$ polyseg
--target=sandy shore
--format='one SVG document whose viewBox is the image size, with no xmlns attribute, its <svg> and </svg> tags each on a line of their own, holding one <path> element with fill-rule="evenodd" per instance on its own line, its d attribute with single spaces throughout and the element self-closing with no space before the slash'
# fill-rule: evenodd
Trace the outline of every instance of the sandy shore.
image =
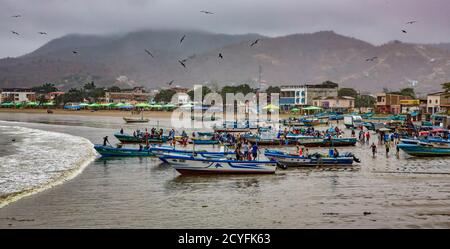
<svg viewBox="0 0 450 249">
<path fill-rule="evenodd" d="M 60 109 L 52 109 L 53 114 L 69 115 L 90 116 L 101 116 L 116 117 L 120 117 L 131 116 L 131 111 L 109 110 L 99 110 L 95 111 L 87 110 L 81 110 L 77 111 Z M 39 114 L 52 115 L 52 114 L 48 114 L 46 109 L 22 109 L 4 108 L 0 108 L 0 113 L 20 113 Z M 162 118 L 170 118 L 173 112 L 167 111 L 144 111 L 144 117 L 155 119 Z M 280 119 L 288 118 L 291 114 L 280 114 Z"/>
</svg>

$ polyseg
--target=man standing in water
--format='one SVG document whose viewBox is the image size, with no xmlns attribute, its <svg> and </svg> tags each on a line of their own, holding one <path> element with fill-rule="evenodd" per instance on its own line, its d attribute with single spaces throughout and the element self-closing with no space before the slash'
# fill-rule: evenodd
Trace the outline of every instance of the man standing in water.
<svg viewBox="0 0 450 249">
<path fill-rule="evenodd" d="M 388 156 L 390 149 L 390 141 L 389 140 L 385 142 L 386 157 L 388 157 Z"/>
<path fill-rule="evenodd" d="M 375 157 L 377 150 L 377 148 L 374 142 L 373 142 L 371 146 L 373 157 Z"/>
</svg>

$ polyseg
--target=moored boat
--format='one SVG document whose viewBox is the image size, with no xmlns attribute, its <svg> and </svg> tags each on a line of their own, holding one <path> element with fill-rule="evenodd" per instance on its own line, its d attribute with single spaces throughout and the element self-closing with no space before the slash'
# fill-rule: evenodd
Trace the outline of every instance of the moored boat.
<svg viewBox="0 0 450 249">
<path fill-rule="evenodd" d="M 273 161 L 245 161 L 231 160 L 222 158 L 218 159 L 208 159 L 186 155 L 160 156 L 161 160 L 170 164 L 181 174 L 271 174 L 275 173 L 277 162 Z"/>
<path fill-rule="evenodd" d="M 167 142 L 168 138 L 167 136 L 161 136 L 163 137 L 156 136 L 152 136 L 150 135 L 146 140 L 144 136 L 136 136 L 127 134 L 115 133 L 114 136 L 122 143 L 146 143 L 148 140 L 148 143 L 152 144 L 157 143 L 163 143 Z"/>
<path fill-rule="evenodd" d="M 420 142 L 416 143 L 402 143 L 397 145 L 398 147 L 406 153 L 412 156 L 422 157 L 443 156 L 450 156 L 450 144 L 448 143 L 435 143 L 433 142 L 429 143 Z"/>
<path fill-rule="evenodd" d="M 277 162 L 282 165 L 290 167 L 318 166 L 326 166 L 324 165 L 333 166 L 349 166 L 353 164 L 353 162 L 359 162 L 361 161 L 351 153 L 345 153 L 341 156 L 335 157 L 324 156 L 318 153 L 313 154 L 308 156 L 302 156 L 290 154 L 281 151 L 275 150 L 266 150 L 264 154 L 269 159 Z"/>
<path fill-rule="evenodd" d="M 94 144 L 94 149 L 103 157 L 152 157 L 156 155 L 157 154 L 153 153 L 150 149 L 145 149 L 123 148 L 116 148 L 111 146 L 95 145 Z"/>
<path fill-rule="evenodd" d="M 309 138 L 307 139 L 303 139 L 297 140 L 298 144 L 302 145 L 306 147 L 324 147 L 335 146 L 333 147 L 342 146 L 353 146 L 357 143 L 357 139 L 355 138 L 333 138 L 329 139 L 325 138 Z"/>
<path fill-rule="evenodd" d="M 149 122 L 149 119 L 141 117 L 137 118 L 131 117 L 123 117 L 123 120 L 127 123 L 145 123 Z"/>
</svg>

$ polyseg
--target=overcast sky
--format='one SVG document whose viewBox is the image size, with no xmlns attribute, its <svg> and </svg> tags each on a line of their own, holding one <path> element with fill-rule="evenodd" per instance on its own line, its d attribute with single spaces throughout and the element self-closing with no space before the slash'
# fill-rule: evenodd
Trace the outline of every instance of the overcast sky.
<svg viewBox="0 0 450 249">
<path fill-rule="evenodd" d="M 407 42 L 433 43 L 442 42 L 450 42 L 450 0 L 247 0 L 0 0 L 0 58 L 7 56 L 14 57 L 33 51 L 53 38 L 57 38 L 69 33 L 104 34 L 156 28 L 183 29 L 194 29 L 233 34 L 248 33 L 258 33 L 270 36 L 276 36 L 297 33 L 306 33 L 324 30 L 332 30 L 337 33 L 361 39 L 378 45 L 396 39 Z M 206 10 L 216 13 L 212 15 L 202 14 L 199 10 Z M 411 20 L 419 21 L 411 26 L 404 23 Z M 39 31 L 47 32 L 49 35 L 38 35 Z M 12 35 L 11 30 L 18 32 L 20 36 Z M 407 34 L 402 34 L 401 29 L 408 30 Z M 19 18 L 13 18 L 12 15 L 23 15 Z"/>
</svg>

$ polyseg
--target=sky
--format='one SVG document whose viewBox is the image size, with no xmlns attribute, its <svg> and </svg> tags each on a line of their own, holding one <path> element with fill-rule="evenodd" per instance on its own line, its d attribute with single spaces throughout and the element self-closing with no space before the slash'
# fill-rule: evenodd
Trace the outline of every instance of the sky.
<svg viewBox="0 0 450 249">
<path fill-rule="evenodd" d="M 33 51 L 53 39 L 72 33 L 89 34 L 108 34 L 128 32 L 145 29 L 191 29 L 232 34 L 257 33 L 268 36 L 279 36 L 297 33 L 308 33 L 326 30 L 332 30 L 340 34 L 357 38 L 378 45 L 394 40 L 400 40 L 404 42 L 429 43 L 450 42 L 450 0 L 0 0 L 0 58 L 19 56 Z M 212 11 L 214 15 L 207 15 L 200 12 L 202 10 Z M 411 25 L 405 23 L 414 20 L 418 22 Z M 10 31 L 16 31 L 21 35 L 15 35 Z M 45 32 L 49 35 L 41 35 L 37 32 Z M 18 18 L 11 17 L 12 15 L 22 15 Z M 401 33 L 402 29 L 407 30 L 407 34 Z"/>
</svg>

